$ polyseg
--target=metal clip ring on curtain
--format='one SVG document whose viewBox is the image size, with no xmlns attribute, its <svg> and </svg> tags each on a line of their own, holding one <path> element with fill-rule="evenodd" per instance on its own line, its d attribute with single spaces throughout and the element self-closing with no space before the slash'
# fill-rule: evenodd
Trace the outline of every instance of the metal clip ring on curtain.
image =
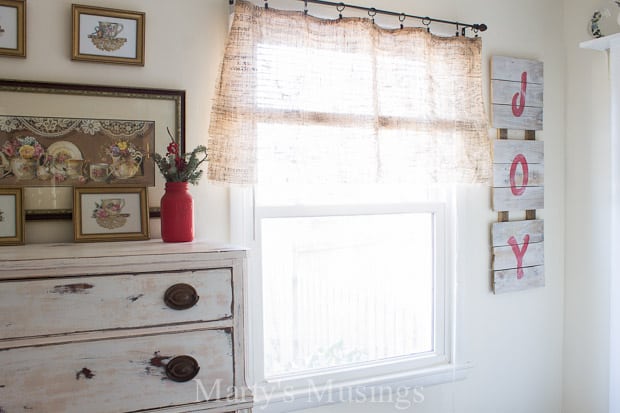
<svg viewBox="0 0 620 413">
<path fill-rule="evenodd" d="M 346 7 L 344 3 L 339 3 L 336 7 L 336 8 L 339 13 L 339 19 L 343 19 L 342 12 L 345 8 Z"/>
<path fill-rule="evenodd" d="M 406 15 L 403 13 L 401 13 L 398 18 L 400 23 L 400 28 L 403 29 L 404 27 L 404 22 L 406 19 Z"/>
<path fill-rule="evenodd" d="M 375 8 L 370 8 L 368 11 L 368 15 L 371 17 L 373 25 L 375 23 L 375 19 L 374 18 L 377 13 Z"/>
<path fill-rule="evenodd" d="M 422 19 L 422 23 L 425 27 L 426 25 L 427 32 L 430 33 L 430 25 L 432 21 L 431 20 L 429 17 L 424 17 L 426 18 Z"/>
</svg>

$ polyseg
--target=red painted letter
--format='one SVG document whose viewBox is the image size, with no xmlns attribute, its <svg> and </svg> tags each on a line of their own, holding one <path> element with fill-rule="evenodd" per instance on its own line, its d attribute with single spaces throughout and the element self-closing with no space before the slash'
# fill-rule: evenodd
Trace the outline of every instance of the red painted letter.
<svg viewBox="0 0 620 413">
<path fill-rule="evenodd" d="M 529 243 L 529 238 L 530 240 L 529 234 L 525 234 L 523 241 L 524 241 L 522 250 L 520 249 L 514 236 L 511 236 L 508 240 L 509 245 L 510 245 L 515 256 L 517 261 L 517 279 L 521 279 L 524 275 L 523 268 L 523 258 L 527 250 Z"/>
<path fill-rule="evenodd" d="M 512 162 L 509 175 L 511 190 L 512 194 L 516 196 L 520 196 L 525 192 L 526 188 L 529 178 L 529 170 L 527 160 L 523 154 L 519 154 L 515 156 Z M 521 186 L 517 187 L 516 182 L 516 169 L 518 164 L 521 164 L 523 175 L 522 183 Z"/>
<path fill-rule="evenodd" d="M 515 93 L 512 99 L 512 112 L 515 117 L 519 117 L 523 114 L 525 106 L 525 97 L 527 85 L 527 72 L 523 72 L 521 76 L 521 88 L 520 92 Z M 517 100 L 520 102 L 517 105 Z"/>
</svg>

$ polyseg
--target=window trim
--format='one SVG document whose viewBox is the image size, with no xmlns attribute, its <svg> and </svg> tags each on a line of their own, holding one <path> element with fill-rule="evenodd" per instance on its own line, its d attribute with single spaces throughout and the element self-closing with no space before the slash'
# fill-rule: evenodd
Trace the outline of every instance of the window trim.
<svg viewBox="0 0 620 413">
<path fill-rule="evenodd" d="M 331 369 L 323 369 L 316 372 L 293 374 L 284 379 L 264 380 L 262 318 L 262 281 L 255 267 L 261 265 L 257 241 L 259 235 L 257 225 L 260 217 L 255 208 L 254 190 L 247 187 L 230 187 L 230 225 L 231 242 L 249 247 L 247 291 L 246 319 L 247 327 L 246 351 L 248 355 L 247 377 L 254 394 L 256 405 L 268 412 L 284 412 L 338 402 L 343 393 L 362 394 L 376 387 L 396 389 L 400 386 L 420 388 L 431 385 L 465 379 L 472 363 L 457 363 L 456 352 L 457 335 L 456 224 L 456 191 L 455 187 L 445 191 L 445 202 L 431 202 L 411 203 L 404 207 L 423 208 L 434 207 L 443 215 L 442 220 L 435 220 L 436 232 L 442 239 L 445 253 L 442 260 L 436 264 L 443 267 L 443 277 L 438 277 L 437 282 L 444 283 L 442 308 L 436 311 L 443 311 L 443 332 L 442 343 L 435 341 L 436 353 L 440 346 L 443 354 L 431 357 L 418 357 L 414 360 L 408 356 Z M 334 206 L 324 207 L 280 207 L 260 208 L 272 216 L 278 216 L 287 210 L 297 209 L 296 217 L 302 212 L 308 213 L 322 209 L 326 212 L 337 210 Z M 346 206 L 347 216 L 356 213 L 367 213 L 372 206 L 358 207 Z M 403 210 L 403 204 L 393 205 L 395 211 Z"/>
</svg>

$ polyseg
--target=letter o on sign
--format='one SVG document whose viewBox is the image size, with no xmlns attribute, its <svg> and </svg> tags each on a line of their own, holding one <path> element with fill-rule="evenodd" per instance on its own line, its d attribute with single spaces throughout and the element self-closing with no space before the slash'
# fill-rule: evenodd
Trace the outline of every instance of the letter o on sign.
<svg viewBox="0 0 620 413">
<path fill-rule="evenodd" d="M 529 178 L 529 173 L 528 164 L 526 159 L 524 155 L 518 153 L 513 160 L 510 169 L 510 175 L 509 173 L 511 191 L 513 195 L 518 196 L 522 195 L 525 191 Z M 523 176 L 522 182 L 521 186 L 517 186 L 516 181 L 516 173 L 518 164 L 521 165 Z"/>
</svg>

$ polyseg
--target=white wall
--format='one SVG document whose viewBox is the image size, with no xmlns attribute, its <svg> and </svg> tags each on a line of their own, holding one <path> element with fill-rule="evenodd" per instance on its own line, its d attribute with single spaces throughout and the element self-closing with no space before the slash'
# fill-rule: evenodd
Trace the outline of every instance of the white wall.
<svg viewBox="0 0 620 413">
<path fill-rule="evenodd" d="M 466 193 L 466 199 L 460 211 L 463 215 L 459 229 L 459 284 L 461 300 L 459 304 L 461 341 L 458 346 L 460 359 L 474 362 L 474 369 L 466 380 L 424 389 L 425 401 L 403 411 L 434 413 L 556 413 L 562 412 L 562 372 L 565 209 L 565 113 L 564 109 L 565 59 L 563 32 L 563 4 L 561 0 L 484 1 L 428 0 L 413 2 L 387 0 L 380 3 L 381 8 L 488 24 L 489 29 L 483 36 L 483 59 L 486 64 L 492 55 L 504 55 L 542 60 L 545 66 L 545 89 L 544 130 L 536 135 L 545 140 L 545 210 L 538 215 L 545 219 L 545 260 L 546 288 L 505 295 L 495 296 L 489 291 L 489 225 L 498 218 L 490 211 L 489 188 L 471 187 Z M 345 413 L 398 411 L 393 404 L 366 404 L 333 405 L 308 411 L 314 412 Z M 378 5 L 376 1 L 355 1 L 356 4 Z M 575 26 L 582 34 L 585 22 Z M 488 71 L 485 86 L 488 97 Z M 593 411 L 583 408 L 580 412 Z"/>
<path fill-rule="evenodd" d="M 71 5 L 75 1 L 65 0 L 27 0 L 27 59 L 0 57 L 0 78 L 126 86 L 178 89 L 187 90 L 187 148 L 192 148 L 200 144 L 206 144 L 212 93 L 227 31 L 229 6 L 227 0 L 184 0 L 180 1 L 158 0 L 111 0 L 81 1 L 79 4 L 146 12 L 145 67 L 71 61 Z M 197 200 L 195 207 L 196 238 L 228 239 L 228 192 L 219 186 L 209 185 L 205 180 L 190 189 Z M 71 221 L 59 222 L 28 222 L 26 229 L 26 239 L 28 243 L 54 241 L 72 241 L 73 233 Z M 159 220 L 152 220 L 151 227 L 153 237 L 159 237 Z"/>
<path fill-rule="evenodd" d="M 545 211 L 539 215 L 545 219 L 546 288 L 494 297 L 490 290 L 489 226 L 497 218 L 490 208 L 490 189 L 483 187 L 470 187 L 465 190 L 461 224 L 459 228 L 459 355 L 461 359 L 473 362 L 475 367 L 465 381 L 424 389 L 425 402 L 405 410 L 430 413 L 553 413 L 562 411 L 562 371 L 565 210 L 565 56 L 563 36 L 563 0 L 420 0 L 416 2 L 401 0 L 360 0 L 355 3 L 418 14 L 488 24 L 490 30 L 484 34 L 483 58 L 485 63 L 495 54 L 542 60 L 545 66 L 545 130 L 537 135 L 545 140 L 546 166 Z M 75 62 L 70 59 L 70 0 L 28 0 L 28 56 L 26 60 L 0 58 L 0 77 L 21 79 L 186 89 L 188 93 L 188 147 L 206 141 L 209 106 L 225 35 L 228 9 L 227 0 L 148 0 L 97 0 L 96 5 L 147 12 L 146 64 L 143 68 Z M 228 239 L 228 204 L 225 190 L 203 182 L 192 190 L 196 197 L 198 236 L 202 238 Z M 378 412 L 397 411 L 393 404 L 336 405 L 312 410 L 318 412 Z M 45 236 L 42 228 L 31 224 L 27 232 L 28 242 L 71 238 L 70 225 L 61 226 L 57 235 Z M 571 210 L 571 219 L 582 218 L 584 214 Z M 579 335 L 580 330 L 567 323 L 567 329 Z M 573 25 L 581 32 L 585 22 Z M 577 291 L 586 281 L 580 281 L 573 291 Z M 578 149 L 590 153 L 585 144 Z M 488 97 L 488 80 L 484 91 Z"/>
<path fill-rule="evenodd" d="M 609 224 L 611 207 L 610 188 L 611 167 L 610 158 L 609 99 L 608 59 L 606 53 L 580 49 L 578 43 L 589 39 L 584 24 L 598 6 L 607 5 L 602 1 L 566 0 L 565 29 L 565 41 L 567 61 L 566 84 L 566 263 L 565 294 L 564 385 L 564 413 L 608 412 L 609 372 L 609 305 L 610 255 L 619 253 L 611 250 Z M 611 11 L 620 11 L 612 5 Z"/>
</svg>

